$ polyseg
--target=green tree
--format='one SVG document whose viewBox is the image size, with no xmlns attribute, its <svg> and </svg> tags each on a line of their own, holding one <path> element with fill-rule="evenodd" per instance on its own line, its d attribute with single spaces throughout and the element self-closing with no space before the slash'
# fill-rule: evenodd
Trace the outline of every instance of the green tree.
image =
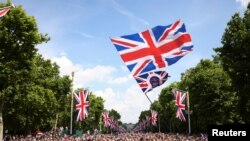
<svg viewBox="0 0 250 141">
<path fill-rule="evenodd" d="M 70 127 L 70 123 L 71 119 L 70 120 L 71 116 L 71 96 L 70 94 L 65 98 L 65 102 L 66 101 L 64 106 L 61 107 L 63 108 L 62 111 L 59 112 L 58 117 L 58 122 L 57 126 L 60 127 Z M 73 120 L 75 120 L 74 118 Z"/>
<path fill-rule="evenodd" d="M 141 122 L 146 121 L 146 117 L 151 117 L 151 114 L 150 110 L 145 110 L 140 113 L 138 124 L 137 122 L 136 126 L 137 125 Z M 145 129 L 142 129 L 146 132 L 148 132 L 150 130 L 148 126 L 145 126 Z"/>
<path fill-rule="evenodd" d="M 140 122 L 146 119 L 146 116 L 149 116 L 149 118 L 151 114 L 150 110 L 145 110 L 141 112 L 139 118 L 139 122 Z"/>
<path fill-rule="evenodd" d="M 121 116 L 116 110 L 112 109 L 110 111 L 106 110 L 103 111 L 108 111 L 109 113 L 109 117 L 111 117 L 115 120 L 119 122 L 117 123 L 122 126 L 126 129 L 126 125 L 123 124 L 120 119 L 121 119 Z M 102 122 L 102 125 L 103 129 L 102 127 L 103 131 L 102 129 L 103 133 L 108 133 L 109 131 L 108 132 L 109 129 L 108 128 L 110 127 L 104 128 L 103 116 L 102 118 L 101 116 L 102 120 L 101 118 Z"/>
<path fill-rule="evenodd" d="M 55 108 L 55 120 L 56 118 L 55 124 L 55 128 L 61 125 L 61 122 L 59 121 L 63 121 L 67 120 L 67 122 L 70 121 L 70 118 L 63 117 L 66 119 L 62 119 L 62 115 L 63 115 L 68 112 L 68 117 L 70 117 L 70 101 L 69 97 L 71 93 L 72 80 L 70 80 L 69 76 L 65 76 L 59 77 L 61 76 L 57 76 L 53 78 L 50 84 L 51 84 L 51 90 L 52 88 L 55 94 L 55 97 L 57 101 L 58 105 L 58 106 L 53 108 Z M 57 66 L 55 63 L 54 66 Z M 67 111 L 67 112 L 65 111 L 66 109 Z"/>
<path fill-rule="evenodd" d="M 101 122 L 102 118 L 102 113 L 104 110 L 104 101 L 101 97 L 95 96 L 93 93 L 90 98 L 91 98 L 90 103 L 89 114 L 90 112 L 90 118 L 92 118 L 92 123 L 91 121 L 92 129 L 99 129 L 100 127 Z"/>
<path fill-rule="evenodd" d="M 95 130 L 93 129 L 98 129 L 100 128 L 102 112 L 104 111 L 104 100 L 102 98 L 95 95 L 91 92 L 90 91 L 89 98 L 89 106 L 88 117 L 81 122 L 79 121 L 75 121 L 75 129 L 81 129 L 86 132 L 88 130 L 93 132 Z M 74 119 L 76 119 L 77 113 L 75 110 L 74 115 Z M 83 89 L 78 89 L 77 92 L 81 90 Z"/>
<path fill-rule="evenodd" d="M 109 116 L 115 118 L 113 119 L 119 121 L 121 117 L 121 116 L 116 110 L 112 109 L 109 111 Z"/>
<path fill-rule="evenodd" d="M 172 83 L 167 87 L 163 89 L 162 90 L 159 97 L 159 102 L 161 106 L 161 109 L 158 110 L 162 111 L 159 113 L 160 119 L 161 131 L 164 132 L 179 132 L 186 131 L 186 124 L 185 122 L 181 122 L 180 120 L 176 118 L 176 112 L 174 100 L 174 96 L 172 90 L 175 88 L 179 88 L 179 83 L 175 83 Z"/>
<path fill-rule="evenodd" d="M 52 126 L 55 121 L 56 113 L 60 111 L 65 104 L 64 99 L 66 99 L 66 95 L 69 91 L 71 82 L 68 77 L 64 76 L 65 77 L 59 77 L 59 69 L 57 65 L 48 60 L 43 59 L 40 55 L 33 58 L 31 70 L 27 76 L 27 81 L 24 81 L 15 86 L 12 93 L 5 99 L 5 105 L 9 105 L 4 108 L 4 119 L 9 119 L 5 121 L 5 128 L 15 133 L 29 133 L 34 130 L 38 129 L 45 130 L 51 130 Z"/>
<path fill-rule="evenodd" d="M 39 33 L 37 25 L 34 17 L 28 16 L 21 6 L 17 6 L 16 8 L 12 8 L 0 21 L 0 80 L 0 138 L 2 138 L 3 130 L 2 112 L 5 106 L 4 105 L 8 96 L 12 94 L 15 86 L 16 85 L 22 82 L 27 78 L 24 77 L 28 74 L 31 67 L 31 61 L 37 50 L 35 47 L 38 44 L 48 41 L 48 37 L 45 35 Z M 7 3 L 0 3 L 0 7 L 10 6 L 9 0 Z"/>
<path fill-rule="evenodd" d="M 201 60 L 199 64 L 195 67 L 188 70 L 182 75 L 181 81 L 176 83 L 172 83 L 161 91 L 158 101 L 156 101 L 152 104 L 150 108 L 157 111 L 160 117 L 161 132 L 188 132 L 188 126 L 187 122 L 181 122 L 176 116 L 176 111 L 174 102 L 174 98 L 172 90 L 175 88 L 185 91 L 189 90 L 190 98 L 190 105 L 192 113 L 191 116 L 192 132 L 204 132 L 209 124 L 224 124 L 239 123 L 239 117 L 236 112 L 235 102 L 236 104 L 238 99 L 235 93 L 232 89 L 232 85 L 231 80 L 227 74 L 223 69 L 217 56 L 214 61 L 206 60 Z M 155 127 L 153 131 L 157 131 Z"/>
<path fill-rule="evenodd" d="M 237 93 L 238 98 L 239 96 L 238 109 L 239 113 L 245 123 L 250 123 L 250 97 L 249 93 L 250 89 L 250 53 L 250 47 L 249 49 L 250 43 L 250 4 L 245 12 L 244 17 L 240 17 L 239 12 L 232 16 L 231 20 L 228 23 L 222 38 L 222 46 L 215 49 L 219 56 L 220 56 L 223 68 L 229 75 L 232 80 L 233 85 L 232 85 Z"/>
<path fill-rule="evenodd" d="M 164 128 L 167 126 L 163 125 L 162 121 L 165 121 L 165 119 L 164 117 L 161 121 L 161 118 L 165 112 L 164 110 L 163 112 L 163 108 L 159 101 L 159 97 L 158 100 L 154 101 L 150 106 L 150 110 L 149 117 L 151 117 L 151 110 L 153 110 L 157 112 L 158 113 L 157 118 L 156 126 L 154 126 L 150 125 L 152 126 L 151 129 L 153 132 L 158 132 L 159 130 L 159 128 Z M 158 123 L 161 122 L 160 124 Z M 162 131 L 161 129 L 160 131 Z"/>
<path fill-rule="evenodd" d="M 180 84 L 180 88 L 185 90 L 188 86 L 190 101 L 190 107 L 193 112 L 191 118 L 192 128 L 194 132 L 205 132 L 207 125 L 216 124 L 229 124 L 234 123 L 238 121 L 237 115 L 235 113 L 235 104 L 237 100 L 237 96 L 235 94 L 232 90 L 231 85 L 231 80 L 227 74 L 223 70 L 222 66 L 213 62 L 209 60 L 201 60 L 199 64 L 195 67 L 188 70 L 186 72 L 183 76 Z"/>
</svg>

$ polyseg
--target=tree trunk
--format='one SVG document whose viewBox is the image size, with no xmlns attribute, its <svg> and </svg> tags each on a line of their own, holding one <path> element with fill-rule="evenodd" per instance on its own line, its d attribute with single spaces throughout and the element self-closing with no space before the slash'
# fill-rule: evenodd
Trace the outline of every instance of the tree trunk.
<svg viewBox="0 0 250 141">
<path fill-rule="evenodd" d="M 56 113 L 56 117 L 55 124 L 53 130 L 53 136 L 56 137 L 57 131 L 59 130 L 57 130 L 58 116 L 58 112 Z"/>
<path fill-rule="evenodd" d="M 3 139 L 3 120 L 2 115 L 3 103 L 1 103 L 0 108 L 0 141 Z"/>
<path fill-rule="evenodd" d="M 56 118 L 55 122 L 54 129 L 56 132 L 58 120 L 58 111 L 56 114 Z"/>
</svg>

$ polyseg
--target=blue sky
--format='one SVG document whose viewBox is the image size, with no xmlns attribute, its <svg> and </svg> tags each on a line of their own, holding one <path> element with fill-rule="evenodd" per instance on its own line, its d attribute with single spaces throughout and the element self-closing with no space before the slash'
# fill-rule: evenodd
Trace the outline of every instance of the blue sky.
<svg viewBox="0 0 250 141">
<path fill-rule="evenodd" d="M 220 41 L 227 23 L 233 14 L 237 12 L 243 13 L 246 8 L 246 4 L 249 0 L 125 0 L 45 0 L 41 1 L 27 0 L 11 0 L 16 5 L 22 5 L 28 15 L 35 16 L 41 33 L 48 33 L 52 40 L 47 43 L 37 46 L 38 50 L 45 58 L 50 59 L 57 63 L 60 67 L 61 75 L 70 75 L 73 70 L 75 74 L 74 88 L 84 87 L 89 89 L 97 95 L 102 97 L 105 101 L 105 108 L 109 110 L 112 108 L 118 111 L 121 115 L 122 122 L 137 122 L 140 112 L 149 108 L 150 104 L 131 75 L 110 41 L 110 37 L 115 37 L 140 32 L 158 25 L 168 25 L 179 19 L 185 23 L 187 30 L 191 35 L 194 46 L 194 51 L 188 54 L 175 64 L 166 69 L 171 76 L 167 82 L 161 87 L 157 88 L 148 94 L 151 100 L 156 100 L 162 87 L 168 86 L 172 82 L 179 81 L 181 73 L 187 69 L 194 66 L 203 58 L 210 58 L 214 53 L 213 48 L 217 47 L 221 45 Z M 0 0 L 0 2 L 6 2 L 6 0 Z"/>
</svg>

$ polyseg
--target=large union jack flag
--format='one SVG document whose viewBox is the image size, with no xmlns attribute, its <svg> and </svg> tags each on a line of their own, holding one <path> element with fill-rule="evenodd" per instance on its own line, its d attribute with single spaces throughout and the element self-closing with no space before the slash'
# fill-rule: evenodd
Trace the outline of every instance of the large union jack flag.
<svg viewBox="0 0 250 141">
<path fill-rule="evenodd" d="M 182 121 L 186 121 L 185 116 L 183 113 L 185 110 L 186 97 L 186 93 L 182 91 L 176 90 L 175 89 L 175 93 L 174 95 L 175 99 L 176 113 L 176 117 L 178 118 Z"/>
<path fill-rule="evenodd" d="M 88 115 L 88 108 L 89 104 L 88 95 L 89 94 L 88 90 L 85 90 L 78 93 L 79 94 L 74 94 L 75 100 L 76 98 L 77 103 L 75 107 L 76 107 L 76 110 L 78 110 L 77 121 L 81 120 L 82 122 Z"/>
<path fill-rule="evenodd" d="M 10 9 L 10 7 L 6 7 L 4 8 L 0 8 L 0 20 Z"/>
<path fill-rule="evenodd" d="M 153 72 L 148 72 L 148 73 L 137 76 L 134 76 L 134 77 L 139 85 L 143 92 L 146 93 L 150 91 L 156 87 L 160 86 L 161 85 L 165 82 L 167 81 L 168 77 L 169 77 L 167 72 L 165 71 L 154 71 L 156 72 L 151 71 Z"/>
<path fill-rule="evenodd" d="M 154 126 L 156 126 L 157 116 L 157 112 L 153 110 L 151 110 L 151 124 Z"/>
<path fill-rule="evenodd" d="M 184 23 L 179 20 L 174 23 L 170 25 L 164 26 L 157 26 L 153 28 L 139 33 L 128 35 L 123 36 L 116 38 L 111 38 L 112 43 L 114 44 L 121 57 L 134 77 L 144 73 L 154 70 L 164 68 L 175 63 L 186 54 L 191 51 L 193 47 L 190 35 L 186 31 Z"/>
<path fill-rule="evenodd" d="M 105 128 L 106 127 L 110 126 L 109 115 L 109 113 L 110 112 L 106 111 L 102 113 L 104 124 Z"/>
</svg>

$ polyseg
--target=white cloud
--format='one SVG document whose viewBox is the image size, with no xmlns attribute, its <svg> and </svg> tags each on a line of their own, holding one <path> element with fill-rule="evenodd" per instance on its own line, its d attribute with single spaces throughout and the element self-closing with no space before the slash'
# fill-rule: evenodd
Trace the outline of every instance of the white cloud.
<svg viewBox="0 0 250 141">
<path fill-rule="evenodd" d="M 250 3 L 250 0 L 236 0 L 236 2 L 240 3 L 242 7 L 247 8 L 248 3 Z"/>
<path fill-rule="evenodd" d="M 104 66 L 98 65 L 92 68 L 82 69 L 78 71 L 76 71 L 75 82 L 76 84 L 80 84 L 81 87 L 86 86 L 91 82 L 102 82 L 104 83 L 109 80 L 112 76 L 113 72 L 117 71 L 116 70 L 114 67 L 110 66 Z"/>
<path fill-rule="evenodd" d="M 114 67 L 110 66 L 106 66 L 98 65 L 91 68 L 83 68 L 83 66 L 79 64 L 74 64 L 70 59 L 65 56 L 61 56 L 61 57 L 52 58 L 52 61 L 56 62 L 60 67 L 60 71 L 61 75 L 70 75 L 73 71 L 74 73 L 74 86 L 75 88 L 79 87 L 83 87 L 87 85 L 89 83 L 94 81 L 99 82 L 103 82 L 110 81 L 113 79 L 120 83 L 122 83 L 123 82 L 119 82 L 119 78 L 114 78 L 112 77 L 113 73 L 117 70 Z"/>
<path fill-rule="evenodd" d="M 119 67 L 122 68 L 120 69 L 124 72 L 129 72 L 128 68 L 124 65 L 123 65 Z"/>
<path fill-rule="evenodd" d="M 52 61 L 57 63 L 60 67 L 60 74 L 63 75 L 71 75 L 72 72 L 74 72 L 74 88 L 84 87 L 88 86 L 89 83 L 94 82 L 101 82 L 105 84 L 108 84 L 119 85 L 127 83 L 131 80 L 131 76 L 128 76 L 114 77 L 115 73 L 118 72 L 116 68 L 111 66 L 107 66 L 99 65 L 89 68 L 84 68 L 82 65 L 78 64 L 74 64 L 69 58 L 65 57 L 67 56 L 63 53 L 62 52 L 60 57 L 55 57 L 51 59 Z"/>
<path fill-rule="evenodd" d="M 105 103 L 104 104 L 106 109 L 109 110 L 113 109 L 117 111 L 121 114 L 121 118 L 122 122 L 130 123 L 128 122 L 136 123 L 142 110 L 148 110 L 150 105 L 150 103 L 146 97 L 141 91 L 137 85 L 131 85 L 125 92 L 115 91 L 111 88 L 107 88 L 104 90 L 100 90 L 93 92 L 97 95 L 102 97 L 105 101 Z"/>
<path fill-rule="evenodd" d="M 127 76 L 129 77 L 126 76 L 124 77 L 111 78 L 108 82 L 110 84 L 122 84 L 127 82 L 131 80 L 131 77 Z"/>
<path fill-rule="evenodd" d="M 61 75 L 70 75 L 73 71 L 75 72 L 74 83 L 74 88 L 80 88 L 88 86 L 92 81 L 96 84 L 100 84 L 103 86 L 109 85 L 109 87 L 102 89 L 98 89 L 92 92 L 98 96 L 101 96 L 105 100 L 104 107 L 109 110 L 113 109 L 117 110 L 121 114 L 121 118 L 122 122 L 130 123 L 128 122 L 136 123 L 142 110 L 149 110 L 150 103 L 146 97 L 142 92 L 139 86 L 135 83 L 130 83 L 134 81 L 131 75 L 127 76 L 115 77 L 116 72 L 122 71 L 122 68 L 116 69 L 115 67 L 109 66 L 98 65 L 90 68 L 85 68 L 79 64 L 75 64 L 67 57 L 65 53 L 60 53 L 60 57 L 51 58 L 52 61 L 57 63 L 60 67 L 60 71 Z M 149 98 L 153 101 L 157 99 L 159 94 L 162 87 L 166 86 L 166 84 L 163 86 L 159 87 L 148 93 Z M 124 90 L 124 84 L 126 84 L 127 89 Z"/>
<path fill-rule="evenodd" d="M 60 74 L 63 75 L 68 75 L 72 73 L 74 71 L 80 71 L 82 68 L 82 66 L 77 64 L 73 64 L 73 62 L 67 58 L 67 57 L 63 55 L 64 56 L 52 58 L 52 61 L 56 62 L 60 67 Z"/>
<path fill-rule="evenodd" d="M 121 118 L 122 122 L 130 123 L 128 122 L 136 123 L 142 110 L 149 110 L 150 103 L 146 97 L 142 92 L 139 86 L 135 83 L 130 82 L 134 81 L 132 75 L 128 76 L 114 77 L 115 73 L 119 71 L 115 68 L 111 66 L 103 66 L 99 65 L 89 68 L 84 69 L 83 66 L 74 63 L 62 53 L 62 57 L 53 58 L 52 61 L 56 62 L 60 67 L 60 71 L 61 75 L 70 75 L 74 71 L 75 73 L 74 88 L 79 88 L 88 86 L 92 81 L 96 84 L 101 82 L 102 85 L 122 85 L 124 89 L 123 84 L 129 84 L 126 90 L 121 90 L 119 86 L 115 87 L 110 87 L 94 91 L 93 91 L 97 96 L 101 96 L 105 101 L 104 105 L 106 109 L 110 110 L 113 109 L 117 110 L 121 114 Z M 159 87 L 148 93 L 148 97 L 150 98 L 152 102 L 157 99 L 161 89 L 167 84 L 166 82 L 163 86 Z M 121 67 L 119 70 L 122 70 Z"/>
</svg>

